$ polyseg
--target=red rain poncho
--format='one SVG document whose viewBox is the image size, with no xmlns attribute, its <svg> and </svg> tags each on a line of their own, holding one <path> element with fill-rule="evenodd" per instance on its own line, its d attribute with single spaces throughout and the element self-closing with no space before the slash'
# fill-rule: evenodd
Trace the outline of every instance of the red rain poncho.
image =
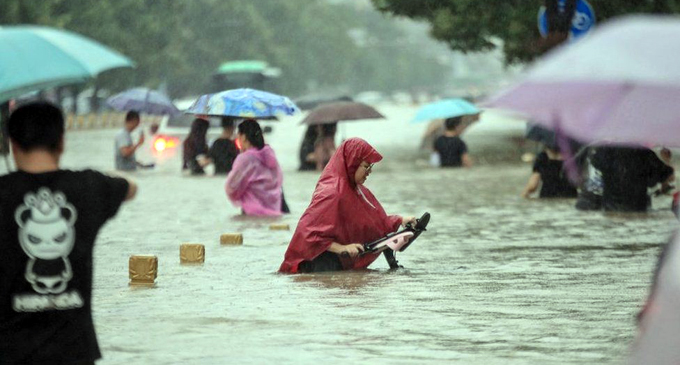
<svg viewBox="0 0 680 365">
<path fill-rule="evenodd" d="M 289 273 L 297 273 L 299 264 L 304 261 L 311 261 L 329 248 L 332 242 L 346 244 L 371 242 L 397 230 L 402 220 L 400 216 L 388 216 L 373 194 L 365 186 L 354 184 L 354 175 L 362 161 L 377 164 L 383 157 L 365 141 L 359 138 L 351 138 L 342 143 L 332 157 L 321 176 L 314 192 L 311 203 L 300 219 L 279 271 Z M 361 257 L 341 259 L 344 269 L 366 269 L 380 254 L 367 254 Z"/>
</svg>

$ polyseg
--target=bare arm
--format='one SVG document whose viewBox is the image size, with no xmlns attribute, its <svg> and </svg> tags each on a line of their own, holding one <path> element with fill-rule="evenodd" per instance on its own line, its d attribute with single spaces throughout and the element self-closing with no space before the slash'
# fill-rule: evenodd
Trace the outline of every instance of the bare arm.
<svg viewBox="0 0 680 365">
<path fill-rule="evenodd" d="M 129 201 L 133 199 L 136 195 L 137 191 L 138 190 L 137 185 L 134 181 L 127 179 L 129 185 L 127 194 L 125 198 L 125 201 Z"/>
<path fill-rule="evenodd" d="M 462 156 L 462 165 L 467 168 L 472 167 L 473 163 L 468 153 L 464 153 Z"/>
<path fill-rule="evenodd" d="M 538 188 L 540 184 L 541 180 L 540 174 L 535 172 L 534 171 L 530 177 L 528 182 L 524 190 L 521 195 L 524 198 L 529 198 L 531 194 L 535 192 Z"/>
<path fill-rule="evenodd" d="M 203 156 L 198 158 L 197 157 L 197 162 L 201 167 L 205 167 L 210 164 L 214 161 L 210 158 Z"/>
<path fill-rule="evenodd" d="M 121 155 L 124 157 L 130 157 L 135 152 L 138 147 L 138 145 L 134 145 L 130 146 L 120 147 Z"/>
<path fill-rule="evenodd" d="M 121 147 L 120 150 L 123 157 L 129 157 L 144 143 L 145 137 L 143 133 L 140 136 L 138 143 L 133 145 Z"/>
</svg>

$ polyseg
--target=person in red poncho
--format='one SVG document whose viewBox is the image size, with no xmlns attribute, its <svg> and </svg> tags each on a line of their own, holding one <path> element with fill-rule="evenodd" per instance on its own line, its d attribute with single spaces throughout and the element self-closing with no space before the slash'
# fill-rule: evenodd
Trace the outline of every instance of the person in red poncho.
<svg viewBox="0 0 680 365">
<path fill-rule="evenodd" d="M 388 216 L 374 195 L 363 185 L 370 173 L 373 165 L 382 160 L 382 156 L 365 141 L 359 138 L 350 138 L 341 144 L 328 163 L 318 182 L 310 204 L 300 219 L 279 271 L 289 273 L 332 271 L 367 268 L 380 254 L 372 254 L 358 255 L 363 249 L 363 243 L 373 241 L 397 230 L 400 226 L 415 221 L 415 217 Z"/>
</svg>

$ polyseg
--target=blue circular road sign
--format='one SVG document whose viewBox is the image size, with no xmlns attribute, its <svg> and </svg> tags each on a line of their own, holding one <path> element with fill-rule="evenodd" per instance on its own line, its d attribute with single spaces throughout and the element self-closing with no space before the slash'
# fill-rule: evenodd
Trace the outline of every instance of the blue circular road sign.
<svg viewBox="0 0 680 365">
<path fill-rule="evenodd" d="M 596 20 L 594 11 L 591 5 L 585 0 L 577 0 L 576 8 L 569 35 L 571 40 L 577 39 L 585 35 L 594 27 Z M 547 37 L 548 29 L 548 20 L 546 14 L 546 10 L 545 6 L 541 6 L 538 15 L 538 26 L 540 34 L 544 37 Z M 559 11 L 564 11 L 565 0 L 559 0 L 558 5 Z"/>
</svg>

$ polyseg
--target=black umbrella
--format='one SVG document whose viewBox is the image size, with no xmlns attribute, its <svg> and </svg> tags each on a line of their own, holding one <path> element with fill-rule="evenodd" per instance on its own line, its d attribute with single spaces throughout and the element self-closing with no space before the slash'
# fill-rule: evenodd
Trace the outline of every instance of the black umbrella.
<svg viewBox="0 0 680 365">
<path fill-rule="evenodd" d="M 384 119 L 385 117 L 379 112 L 371 106 L 357 102 L 338 102 L 320 106 L 311 111 L 309 115 L 304 119 L 302 120 L 300 124 L 314 125 L 331 123 L 341 121 L 372 119 Z"/>
<path fill-rule="evenodd" d="M 293 101 L 302 110 L 310 110 L 315 108 L 321 105 L 326 104 L 337 102 L 350 102 L 354 100 L 350 97 L 345 95 L 341 96 L 324 96 L 320 97 L 318 94 L 314 94 L 301 97 Z"/>
</svg>

